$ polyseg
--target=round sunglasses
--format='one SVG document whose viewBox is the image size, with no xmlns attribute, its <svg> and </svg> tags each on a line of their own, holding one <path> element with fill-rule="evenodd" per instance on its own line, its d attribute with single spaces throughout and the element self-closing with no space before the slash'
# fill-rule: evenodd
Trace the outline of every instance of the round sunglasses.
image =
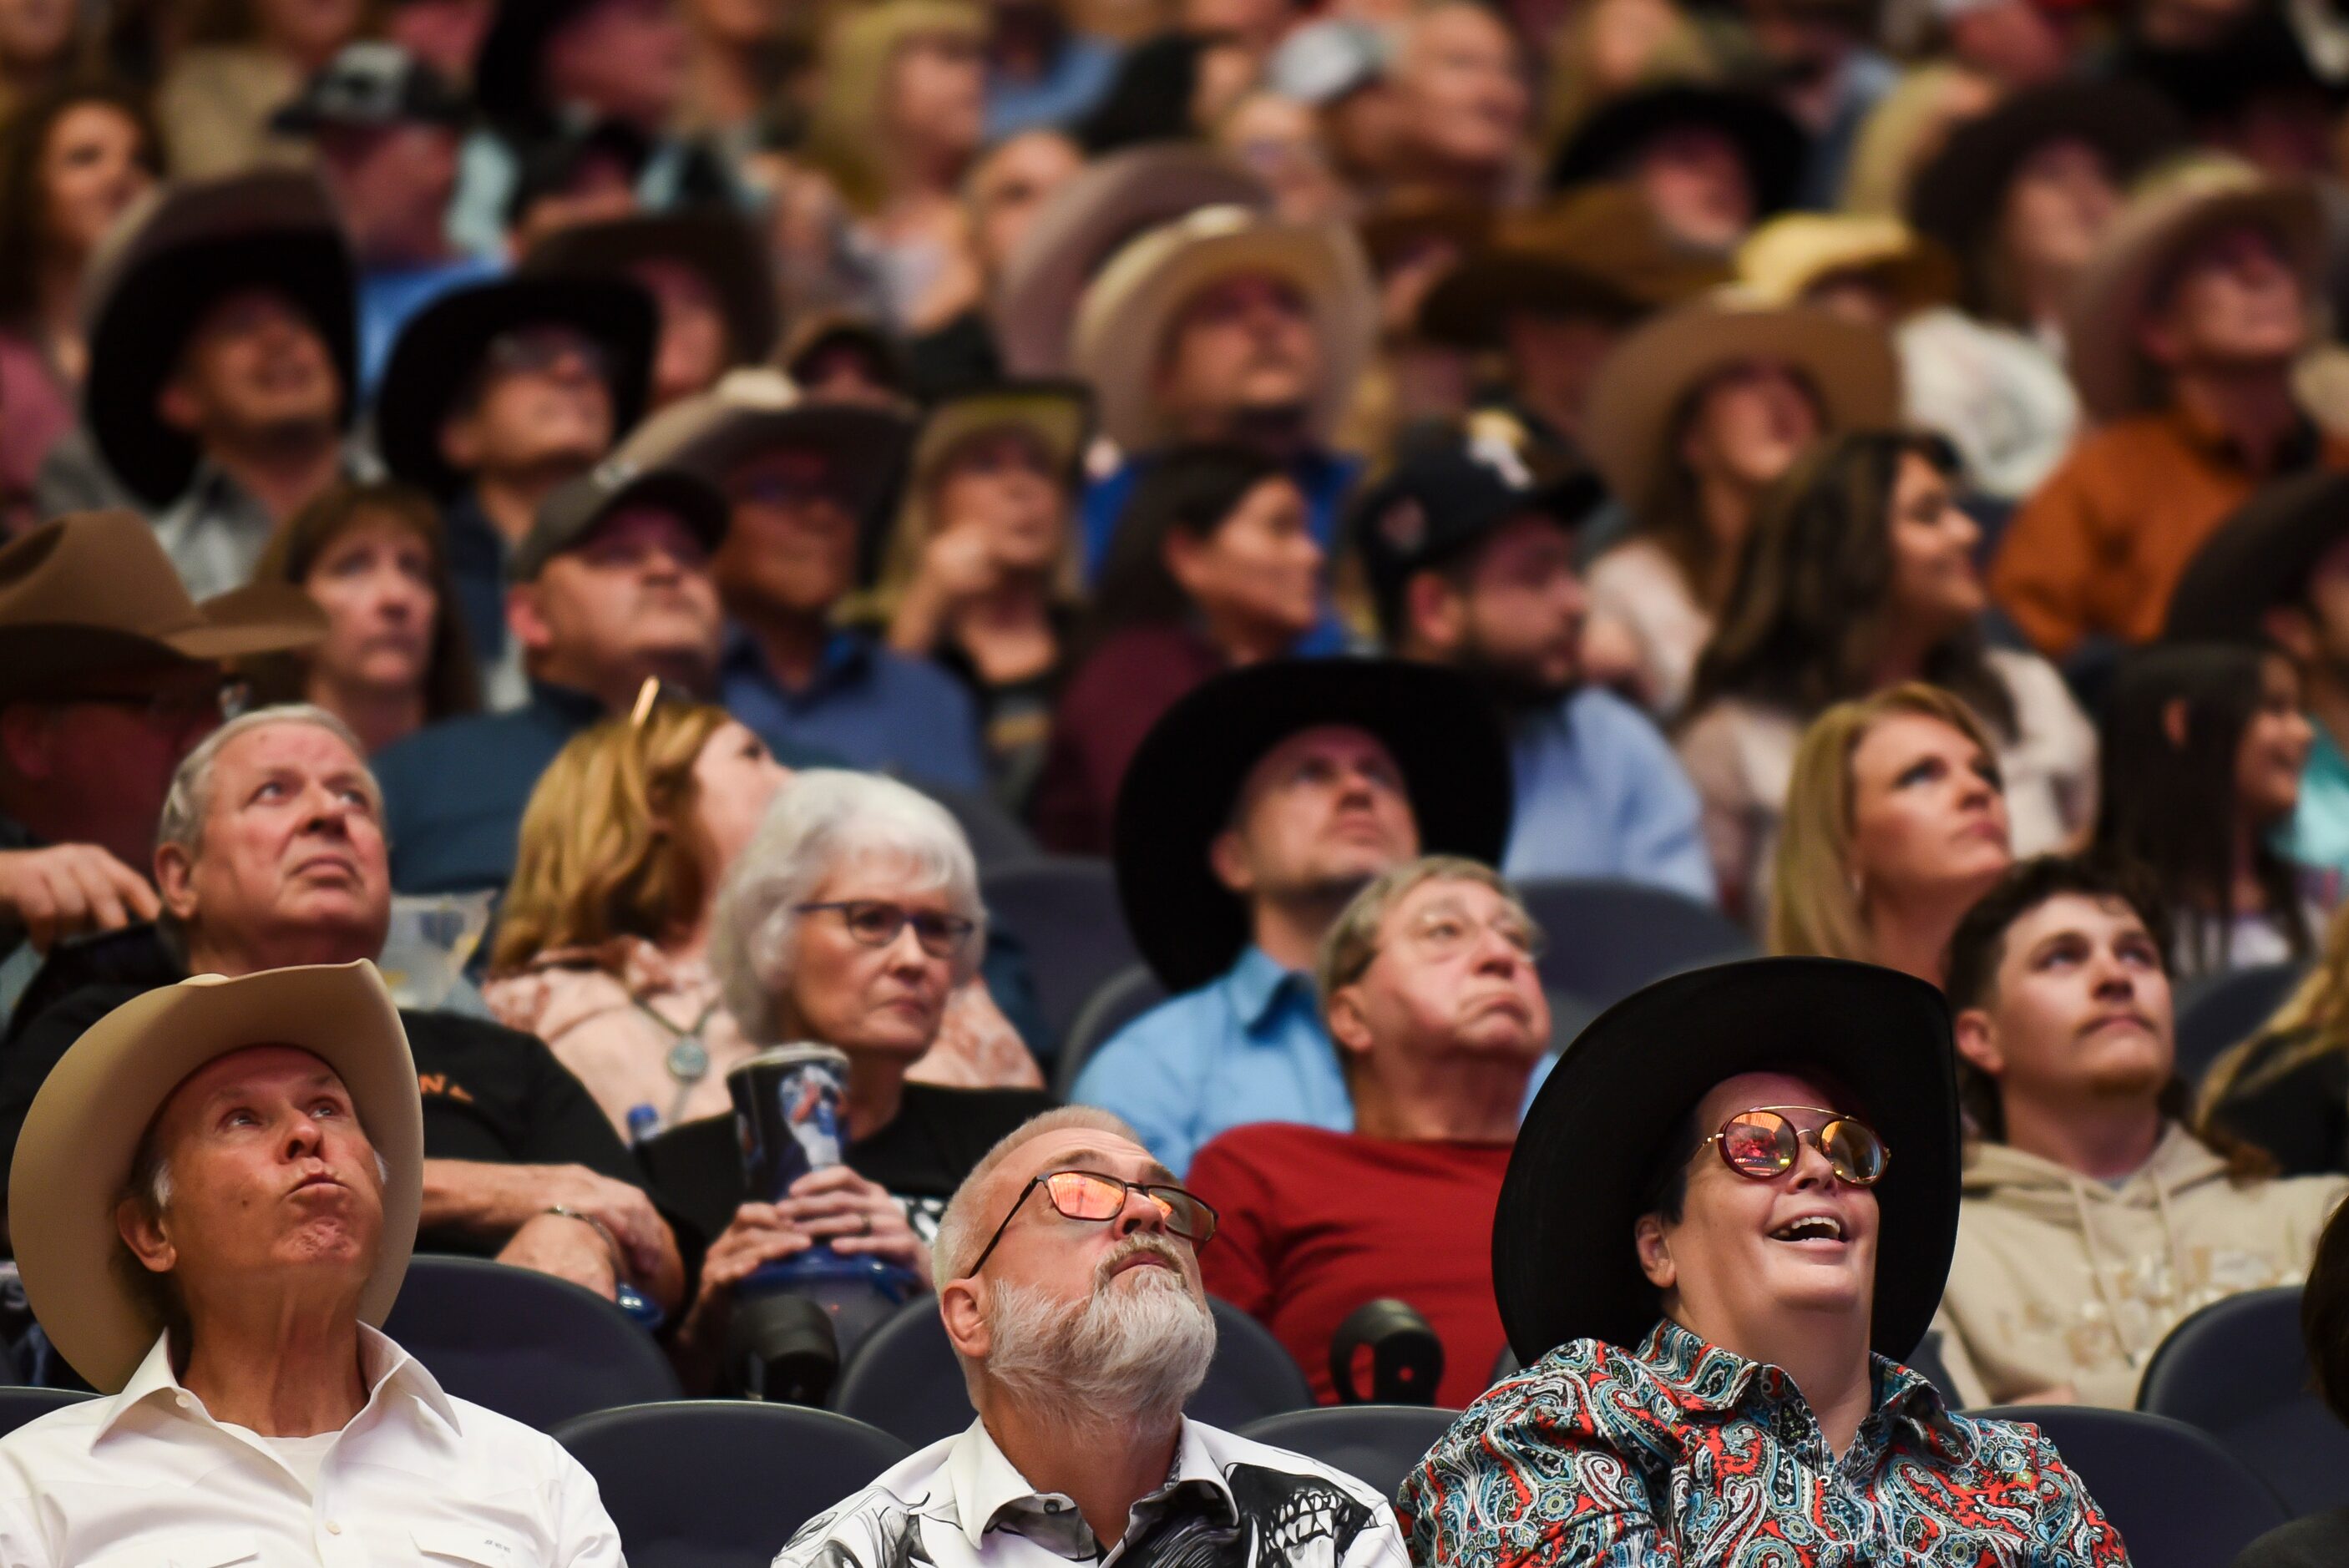
<svg viewBox="0 0 2349 1568">
<path fill-rule="evenodd" d="M 1757 1181 L 1772 1180 L 1794 1168 L 1805 1142 L 1820 1150 L 1837 1180 L 1850 1186 L 1870 1187 L 1882 1178 L 1890 1151 L 1872 1128 L 1852 1118 L 1818 1107 L 1782 1106 L 1752 1108 L 1732 1115 L 1705 1142 L 1716 1146 L 1725 1165 L 1739 1175 Z M 1813 1112 L 1829 1118 L 1816 1131 L 1803 1131 L 1785 1113 L 1792 1111 Z"/>
</svg>

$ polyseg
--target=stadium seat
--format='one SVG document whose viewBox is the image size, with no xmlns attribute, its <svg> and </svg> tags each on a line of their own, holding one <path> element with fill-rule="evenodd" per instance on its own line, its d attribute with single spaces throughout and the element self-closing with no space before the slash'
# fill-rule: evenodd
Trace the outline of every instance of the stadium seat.
<svg viewBox="0 0 2349 1568">
<path fill-rule="evenodd" d="M 911 1452 L 903 1442 L 864 1423 L 825 1410 L 737 1399 L 640 1404 L 595 1412 L 562 1423 L 553 1434 L 593 1475 L 633 1568 L 762 1568 L 806 1522 L 866 1485 Z"/>
<path fill-rule="evenodd" d="M 2349 1504 L 2349 1432 L 2329 1413 L 2313 1390 L 2299 1321 L 2301 1291 L 2294 1285 L 2242 1293 L 2207 1306 L 2179 1322 L 2156 1350 L 2139 1386 L 2138 1408 L 2199 1427 L 2261 1475 L 2296 1515 Z"/>
<path fill-rule="evenodd" d="M 422 1363 L 448 1392 L 545 1431 L 579 1415 L 619 1406 L 679 1398 L 681 1390 L 668 1362 L 650 1334 L 600 1295 L 552 1275 L 472 1257 L 423 1254 L 414 1257 L 384 1331 Z"/>
<path fill-rule="evenodd" d="M 975 1418 L 960 1367 L 946 1334 L 935 1298 L 914 1300 L 868 1335 L 851 1355 L 833 1392 L 832 1407 L 918 1448 L 962 1430 Z M 1206 1381 L 1185 1408 L 1191 1416 L 1219 1428 L 1235 1430 L 1257 1418 L 1309 1406 L 1313 1399 L 1304 1375 L 1268 1330 L 1230 1305 L 1210 1298 L 1217 1327 L 1217 1347 Z"/>
<path fill-rule="evenodd" d="M 72 1389 L 18 1386 L 0 1387 L 0 1438 L 55 1410 L 96 1397 L 88 1392 Z"/>
<path fill-rule="evenodd" d="M 1545 987 L 1577 998 L 1597 1012 L 1657 979 L 1697 966 L 1753 955 L 1755 950 L 1751 934 L 1711 907 L 1651 885 L 1615 880 L 1558 879 L 1518 882 L 1516 890 L 1548 940 L 1540 968 Z"/>
<path fill-rule="evenodd" d="M 1084 1006 L 1106 981 L 1140 962 L 1118 905 L 1113 873 L 1107 861 L 1087 857 L 1056 856 L 1025 860 L 984 875 L 981 892 L 991 920 L 1018 934 L 1027 952 L 1038 1004 L 1055 1043 L 1065 1041 Z"/>
<path fill-rule="evenodd" d="M 2033 1423 L 2040 1428 L 2123 1536 L 2134 1568 L 2220 1568 L 2255 1538 L 2286 1521 L 2286 1511 L 2275 1494 L 2249 1468 L 2199 1429 L 2156 1415 L 2082 1406 L 2015 1406 L 1987 1408 L 1971 1414 Z"/>
<path fill-rule="evenodd" d="M 1126 1025 L 1166 999 L 1166 992 L 1148 968 L 1138 964 L 1107 980 L 1085 1004 L 1064 1037 L 1053 1069 L 1052 1090 L 1061 1099 L 1070 1099 L 1079 1072 L 1091 1055 Z"/>
<path fill-rule="evenodd" d="M 2250 1037 L 2281 1006 L 2305 973 L 2304 967 L 2292 963 L 2244 968 L 2216 977 L 2193 991 L 2178 1007 L 2176 1031 L 2176 1071 L 2189 1086 L 2198 1083 L 2217 1057 L 2231 1046 Z"/>
<path fill-rule="evenodd" d="M 1361 1480 L 1391 1501 L 1409 1473 L 1459 1417 L 1461 1411 L 1426 1406 L 1362 1405 L 1309 1408 L 1250 1422 L 1239 1434 L 1254 1440 L 1299 1453 Z"/>
</svg>

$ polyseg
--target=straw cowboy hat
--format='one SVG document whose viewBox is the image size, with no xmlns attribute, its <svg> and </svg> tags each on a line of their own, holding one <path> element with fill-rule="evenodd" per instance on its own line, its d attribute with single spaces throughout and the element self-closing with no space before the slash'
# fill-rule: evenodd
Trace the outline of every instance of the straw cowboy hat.
<svg viewBox="0 0 2349 1568">
<path fill-rule="evenodd" d="M 380 1326 L 397 1297 L 413 1247 L 420 1212 L 423 1130 L 417 1073 L 398 1013 L 375 965 L 362 962 L 270 970 L 233 980 L 211 974 L 152 990 L 120 1006 L 86 1031 L 51 1069 L 26 1114 L 10 1170 L 10 1230 L 27 1298 L 54 1345 L 77 1371 L 102 1394 L 119 1390 L 151 1347 L 164 1326 L 117 1272 L 122 1250 L 114 1215 L 139 1145 L 160 1109 L 182 1080 L 210 1062 L 247 1047 L 279 1044 L 308 1051 L 332 1068 L 349 1092 L 357 1116 L 387 1169 L 379 1251 L 360 1298 L 360 1319 Z"/>
<path fill-rule="evenodd" d="M 1128 453 L 1154 448 L 1168 435 L 1153 393 L 1152 374 L 1176 315 L 1202 289 L 1237 273 L 1270 273 L 1292 284 L 1307 303 L 1320 347 L 1321 369 L 1310 415 L 1314 430 L 1324 435 L 1333 426 L 1371 351 L 1377 321 L 1375 291 L 1360 242 L 1347 226 L 1290 224 L 1236 206 L 1205 208 L 1140 236 L 1118 253 L 1087 289 L 1078 307 L 1072 338 L 1075 373 L 1098 389 L 1102 431 Z"/>
<path fill-rule="evenodd" d="M 2158 371 L 2143 355 L 2137 338 L 2140 326 L 2180 255 L 2195 242 L 2218 230 L 2247 224 L 2272 234 L 2301 283 L 2312 312 L 2319 307 L 2325 251 L 2324 217 L 2314 188 L 2298 181 L 2275 180 L 2233 160 L 2209 158 L 2185 164 L 2154 180 L 2125 210 L 2075 285 L 2065 313 L 2068 368 L 2087 411 L 2100 420 L 2167 405 L 2167 393 Z"/>
<path fill-rule="evenodd" d="M 1778 362 L 1796 371 L 1816 394 L 1826 430 L 1899 421 L 1902 397 L 1899 368 L 1889 334 L 1814 307 L 1761 305 L 1737 291 L 1723 290 L 1673 308 L 1644 323 L 1618 342 L 1596 374 L 1589 400 L 1587 448 L 1612 491 L 1636 516 L 1650 511 L 1675 460 L 1672 426 L 1694 390 L 1720 371 L 1752 361 Z"/>
<path fill-rule="evenodd" d="M 277 170 L 162 186 L 125 213 L 102 242 L 85 281 L 82 298 L 90 370 L 83 390 L 83 415 L 108 468 L 150 508 L 165 508 L 186 489 L 200 459 L 195 438 L 162 419 L 158 395 L 175 374 L 187 340 L 213 303 L 234 293 L 261 288 L 284 296 L 310 321 L 326 346 L 341 381 L 341 418 L 347 421 L 357 386 L 356 274 L 350 252 L 331 199 L 315 176 L 303 170 Z"/>
<path fill-rule="evenodd" d="M 1260 178 L 1221 151 L 1199 146 L 1171 144 L 1133 148 L 1093 160 L 1048 197 L 1005 261 L 990 310 L 1007 375 L 1024 377 L 1067 375 L 1072 306 L 1102 267 L 1133 238 L 1203 206 L 1237 206 L 1268 211 L 1273 195 Z"/>
<path fill-rule="evenodd" d="M 1863 274 L 1889 290 L 1902 315 L 1954 299 L 1959 280 L 1954 262 L 1940 246 L 1922 238 L 1897 217 L 1790 212 L 1765 222 L 1744 241 L 1736 253 L 1737 283 L 1759 302 L 1781 305 L 1799 303 L 1810 287 L 1839 274 Z"/>
<path fill-rule="evenodd" d="M 305 591 L 288 583 L 256 583 L 197 603 L 190 597 L 148 522 L 129 511 L 73 513 L 50 521 L 0 550 L 0 700 L 60 692 L 90 676 L 179 662 L 206 663 L 307 647 L 324 639 L 327 618 Z"/>
</svg>

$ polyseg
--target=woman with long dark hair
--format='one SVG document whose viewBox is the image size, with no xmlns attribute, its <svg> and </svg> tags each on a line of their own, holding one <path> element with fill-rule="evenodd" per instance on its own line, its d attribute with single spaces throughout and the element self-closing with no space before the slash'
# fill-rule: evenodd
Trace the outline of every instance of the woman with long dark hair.
<svg viewBox="0 0 2349 1568">
<path fill-rule="evenodd" d="M 1955 695 L 1983 721 L 1995 744 L 2017 855 L 2057 849 L 2085 834 L 2093 811 L 2095 736 L 2055 671 L 2037 655 L 1987 646 L 1980 622 L 1988 600 L 1973 562 L 1980 531 L 1953 500 L 1960 466 L 1951 447 L 1937 435 L 1877 428 L 1846 433 L 1814 447 L 1765 497 L 1715 632 L 1699 662 L 1677 747 L 1703 802 L 1706 836 L 1726 908 L 1759 916 L 1769 905 L 1761 883 L 1770 864 L 1802 731 L 1830 706 L 1919 680 Z"/>
<path fill-rule="evenodd" d="M 2216 643 L 2158 645 L 2125 660 L 2116 677 L 2102 730 L 2101 810 L 2095 843 L 2100 857 L 2142 869 L 2172 913 L 2176 974 L 2186 976 L 2308 956 L 2315 929 L 2298 870 L 2272 847 L 2271 833 L 2292 817 L 2313 733 L 2302 712 L 2299 677 L 2292 662 L 2276 650 Z"/>
</svg>

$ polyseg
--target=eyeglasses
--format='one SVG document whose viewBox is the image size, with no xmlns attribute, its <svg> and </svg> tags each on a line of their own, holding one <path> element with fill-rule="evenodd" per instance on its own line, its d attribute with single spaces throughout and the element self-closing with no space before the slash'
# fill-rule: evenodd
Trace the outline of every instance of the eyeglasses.
<svg viewBox="0 0 2349 1568">
<path fill-rule="evenodd" d="M 864 945 L 878 948 L 889 946 L 911 924 L 921 950 L 933 958 L 952 959 L 965 948 L 977 929 L 976 923 L 965 917 L 929 911 L 911 911 L 900 905 L 878 901 L 845 901 L 805 903 L 795 906 L 797 913 L 839 912 L 852 937 Z"/>
<path fill-rule="evenodd" d="M 1771 1180 L 1795 1167 L 1806 1141 L 1820 1150 L 1837 1180 L 1850 1186 L 1870 1187 L 1880 1179 L 1889 1161 L 1889 1150 L 1874 1130 L 1855 1119 L 1819 1107 L 1755 1107 L 1732 1115 L 1706 1142 L 1717 1146 L 1723 1162 L 1736 1174 L 1758 1181 Z M 1803 1132 L 1785 1112 L 1814 1111 L 1830 1118 L 1817 1130 Z"/>
<path fill-rule="evenodd" d="M 206 686 L 186 686 L 158 691 L 113 693 L 99 691 L 75 692 L 56 699 L 59 704 L 88 704 L 123 708 L 158 724 L 181 726 L 217 718 L 222 721 L 237 718 L 249 707 L 253 692 L 249 681 L 229 677 Z"/>
<path fill-rule="evenodd" d="M 1123 1212 L 1129 1193 L 1140 1193 L 1157 1209 L 1166 1231 L 1189 1242 L 1195 1250 L 1202 1249 L 1216 1232 L 1217 1215 L 1209 1205 L 1184 1189 L 1170 1185 L 1134 1183 L 1097 1172 L 1071 1170 L 1043 1173 L 1030 1181 L 968 1273 L 975 1277 L 999 1243 L 1010 1223 L 1035 1191 L 1042 1187 L 1051 1206 L 1064 1218 L 1096 1222 L 1112 1222 Z"/>
</svg>

